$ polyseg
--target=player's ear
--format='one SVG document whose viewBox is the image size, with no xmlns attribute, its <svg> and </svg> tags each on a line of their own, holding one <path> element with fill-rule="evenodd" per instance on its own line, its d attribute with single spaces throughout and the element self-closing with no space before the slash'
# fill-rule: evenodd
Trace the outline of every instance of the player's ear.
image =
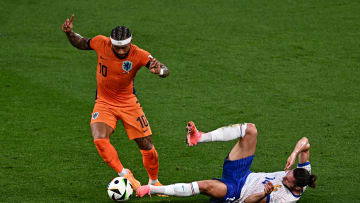
<svg viewBox="0 0 360 203">
<path fill-rule="evenodd" d="M 302 187 L 298 186 L 296 186 L 296 190 L 301 191 L 302 191 Z"/>
</svg>

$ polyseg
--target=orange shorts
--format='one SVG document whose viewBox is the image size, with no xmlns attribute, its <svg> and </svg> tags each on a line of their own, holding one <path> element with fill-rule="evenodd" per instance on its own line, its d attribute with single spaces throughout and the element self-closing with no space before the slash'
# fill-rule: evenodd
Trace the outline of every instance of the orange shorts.
<svg viewBox="0 0 360 203">
<path fill-rule="evenodd" d="M 148 136 L 152 134 L 150 126 L 140 105 L 138 102 L 133 105 L 125 107 L 121 107 L 110 105 L 106 103 L 101 102 L 97 102 L 94 107 L 91 119 L 90 125 L 97 122 L 101 122 L 105 123 L 115 130 L 118 120 L 121 120 L 125 129 L 129 139 L 132 140 L 134 139 Z"/>
</svg>

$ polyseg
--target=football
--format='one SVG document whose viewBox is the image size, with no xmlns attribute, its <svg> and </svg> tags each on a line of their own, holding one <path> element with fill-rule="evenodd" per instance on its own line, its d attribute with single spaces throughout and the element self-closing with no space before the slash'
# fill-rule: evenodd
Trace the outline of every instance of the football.
<svg viewBox="0 0 360 203">
<path fill-rule="evenodd" d="M 129 199 L 133 192 L 132 186 L 130 182 L 126 178 L 120 177 L 115 177 L 108 185 L 107 190 L 109 197 L 113 200 L 118 202 L 122 201 L 126 201 Z"/>
</svg>

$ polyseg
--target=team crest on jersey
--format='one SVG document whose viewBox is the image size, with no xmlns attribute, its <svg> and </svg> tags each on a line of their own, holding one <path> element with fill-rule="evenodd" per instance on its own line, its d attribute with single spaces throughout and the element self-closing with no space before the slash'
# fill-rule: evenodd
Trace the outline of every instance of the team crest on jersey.
<svg viewBox="0 0 360 203">
<path fill-rule="evenodd" d="M 280 185 L 275 185 L 273 190 L 275 193 L 278 189 L 279 188 L 283 187 Z"/>
<path fill-rule="evenodd" d="M 92 118 L 94 121 L 97 117 L 98 118 L 99 113 L 98 112 L 94 112 L 92 116 Z"/>
<path fill-rule="evenodd" d="M 127 73 L 132 69 L 132 62 L 130 61 L 124 61 L 122 65 L 122 69 Z"/>
</svg>

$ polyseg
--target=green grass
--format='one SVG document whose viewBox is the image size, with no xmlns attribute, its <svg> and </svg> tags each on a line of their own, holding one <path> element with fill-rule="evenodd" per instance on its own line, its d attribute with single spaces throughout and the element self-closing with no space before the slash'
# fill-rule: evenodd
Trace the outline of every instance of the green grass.
<svg viewBox="0 0 360 203">
<path fill-rule="evenodd" d="M 158 151 L 160 160 L 160 180 L 165 184 L 221 177 L 223 159 L 236 142 L 202 144 L 193 148 L 186 148 L 184 143 L 186 122 L 193 119 L 201 130 L 211 130 L 224 125 L 241 122 L 252 122 L 256 124 L 259 132 L 258 148 L 252 167 L 252 171 L 282 171 L 289 153 L 298 139 L 307 135 L 311 144 L 311 157 L 313 172 L 318 175 L 318 188 L 306 190 L 300 202 L 360 202 L 358 170 L 360 137 L 356 133 L 360 126 L 360 2 L 348 0 L 314 1 L 289 0 L 249 1 L 207 1 L 203 0 L 161 1 L 68 1 L 18 1 L 2 0 L 0 4 L 0 111 L 2 118 L 0 129 L 0 202 L 111 202 L 106 193 L 107 183 L 116 175 L 99 157 L 92 141 L 89 125 L 96 87 L 95 75 L 96 53 L 89 51 L 78 51 L 70 45 L 61 30 L 61 24 L 75 12 L 74 30 L 87 38 L 99 34 L 108 35 L 113 27 L 123 24 L 129 26 L 134 36 L 134 43 L 147 50 L 170 68 L 171 76 L 162 80 L 143 69 L 137 74 L 135 84 L 138 96 L 152 128 L 154 143 Z M 140 153 L 135 143 L 128 141 L 124 129 L 120 125 L 111 139 L 117 149 L 121 160 L 125 166 L 130 168 L 141 182 L 147 182 L 147 176 L 143 167 Z M 140 199 L 132 198 L 132 202 L 157 202 L 161 201 L 182 202 L 207 202 L 210 198 L 203 196 L 187 198 L 172 197 L 165 199 L 156 197 Z"/>
</svg>

